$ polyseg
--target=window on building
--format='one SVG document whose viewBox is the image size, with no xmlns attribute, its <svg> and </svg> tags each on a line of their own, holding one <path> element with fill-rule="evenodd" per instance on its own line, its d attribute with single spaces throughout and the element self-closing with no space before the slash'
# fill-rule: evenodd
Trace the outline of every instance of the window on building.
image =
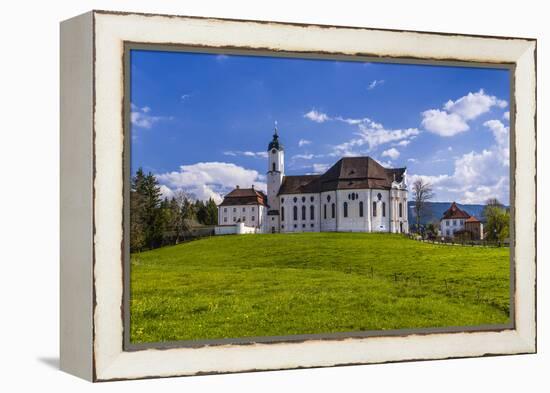
<svg viewBox="0 0 550 393">
<path fill-rule="evenodd" d="M 281 225 L 281 228 L 284 229 L 284 225 Z"/>
<path fill-rule="evenodd" d="M 227 212 L 227 208 L 224 208 L 223 211 L 226 212 Z"/>
<path fill-rule="evenodd" d="M 447 220 L 446 222 L 445 220 L 446 226 L 448 226 L 450 225 L 450 222 Z"/>
<path fill-rule="evenodd" d="M 284 207 L 281 207 L 281 221 L 284 221 Z"/>
<path fill-rule="evenodd" d="M 294 224 L 294 228 L 297 228 L 297 226 L 298 225 Z"/>
<path fill-rule="evenodd" d="M 385 217 L 386 215 L 386 203 L 384 202 L 382 202 L 382 216 Z"/>
<path fill-rule="evenodd" d="M 372 207 L 372 216 L 375 217 L 377 216 L 377 203 L 375 202 L 373 202 Z"/>
<path fill-rule="evenodd" d="M 306 206 L 302 205 L 301 210 L 301 218 L 302 220 L 306 220 Z"/>
<path fill-rule="evenodd" d="M 243 206 L 242 211 L 245 212 L 246 210 L 245 206 L 244 208 Z"/>
<path fill-rule="evenodd" d="M 281 198 L 281 203 L 284 203 L 284 198 Z"/>
<path fill-rule="evenodd" d="M 460 225 L 463 225 L 464 224 L 464 220 L 460 220 Z"/>
<path fill-rule="evenodd" d="M 331 196 L 329 195 L 327 195 L 327 202 L 330 202 L 331 198 Z"/>
<path fill-rule="evenodd" d="M 255 208 L 253 207 L 251 207 L 251 211 L 254 212 L 255 210 Z"/>
<path fill-rule="evenodd" d="M 233 217 L 233 222 L 236 222 L 236 217 Z"/>
<path fill-rule="evenodd" d="M 275 171 L 276 169 L 276 167 L 275 163 L 272 163 L 272 171 Z"/>
<path fill-rule="evenodd" d="M 310 220 L 314 220 L 314 207 L 312 204 L 310 207 Z"/>
<path fill-rule="evenodd" d="M 313 222 L 311 225 L 310 223 L 310 227 L 313 228 L 314 226 Z"/>
<path fill-rule="evenodd" d="M 296 220 L 298 219 L 298 211 L 297 206 L 294 206 L 293 209 L 293 219 Z"/>
<path fill-rule="evenodd" d="M 325 203 L 323 206 L 323 218 L 326 219 L 327 219 L 327 206 Z"/>
<path fill-rule="evenodd" d="M 403 209 L 402 203 L 399 203 L 399 215 L 400 219 L 402 217 Z"/>
<path fill-rule="evenodd" d="M 246 218 L 247 217 L 242 217 L 242 222 L 245 222 Z"/>
<path fill-rule="evenodd" d="M 306 201 L 306 197 L 304 195 L 301 200 L 303 201 L 301 202 L 305 202 Z"/>
<path fill-rule="evenodd" d="M 343 213 L 344 217 L 348 217 L 348 203 L 346 202 L 344 202 L 343 207 Z"/>
<path fill-rule="evenodd" d="M 227 217 L 224 217 L 224 222 L 227 222 Z"/>
<path fill-rule="evenodd" d="M 235 208 L 233 208 L 233 212 L 236 212 L 238 210 Z"/>
<path fill-rule="evenodd" d="M 306 225 L 304 224 L 302 224 L 302 228 L 305 228 Z"/>
<path fill-rule="evenodd" d="M 255 221 L 255 216 L 251 216 L 251 221 Z"/>
<path fill-rule="evenodd" d="M 359 204 L 359 216 L 362 217 L 364 216 L 364 208 L 363 201 L 360 201 Z"/>
<path fill-rule="evenodd" d="M 450 231 L 448 228 L 446 231 L 446 235 L 449 236 L 450 236 Z"/>
<path fill-rule="evenodd" d="M 456 220 L 453 220 L 453 226 L 456 226 L 457 224 Z"/>
<path fill-rule="evenodd" d="M 335 205 L 336 204 L 332 203 L 331 208 L 331 214 L 332 218 L 335 218 Z"/>
<path fill-rule="evenodd" d="M 297 201 L 297 197 L 294 197 L 293 200 L 295 204 Z"/>
<path fill-rule="evenodd" d="M 311 202 L 314 202 L 314 196 L 311 196 L 310 199 Z"/>
</svg>

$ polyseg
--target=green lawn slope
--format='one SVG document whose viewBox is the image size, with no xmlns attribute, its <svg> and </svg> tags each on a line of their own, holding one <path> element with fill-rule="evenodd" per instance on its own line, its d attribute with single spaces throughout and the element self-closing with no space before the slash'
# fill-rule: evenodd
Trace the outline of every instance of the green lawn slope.
<svg viewBox="0 0 550 393">
<path fill-rule="evenodd" d="M 502 324 L 509 322 L 509 249 L 426 244 L 399 235 L 354 233 L 306 233 L 233 236 L 219 236 L 131 255 L 131 342 L 136 343 L 187 340 L 311 334 L 373 330 Z"/>
</svg>

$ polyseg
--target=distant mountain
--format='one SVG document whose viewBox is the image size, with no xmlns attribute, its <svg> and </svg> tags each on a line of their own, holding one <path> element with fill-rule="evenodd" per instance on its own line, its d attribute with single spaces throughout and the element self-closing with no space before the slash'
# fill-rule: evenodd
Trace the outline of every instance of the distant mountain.
<svg viewBox="0 0 550 393">
<path fill-rule="evenodd" d="M 452 202 L 426 202 L 426 211 L 420 221 L 421 225 L 425 225 L 431 222 L 439 223 L 439 221 L 443 215 L 443 214 L 450 206 Z M 486 205 L 480 204 L 461 204 L 457 203 L 458 207 L 482 221 L 485 222 L 485 218 L 482 213 Z M 408 201 L 408 209 L 409 225 L 413 226 L 416 222 L 416 216 L 414 208 L 414 201 Z"/>
</svg>

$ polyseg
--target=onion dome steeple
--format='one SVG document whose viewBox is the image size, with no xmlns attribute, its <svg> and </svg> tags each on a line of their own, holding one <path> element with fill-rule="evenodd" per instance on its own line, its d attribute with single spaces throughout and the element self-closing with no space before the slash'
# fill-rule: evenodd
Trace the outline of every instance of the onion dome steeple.
<svg viewBox="0 0 550 393">
<path fill-rule="evenodd" d="M 285 150 L 283 149 L 283 145 L 279 142 L 278 135 L 277 121 L 275 121 L 275 124 L 273 138 L 271 142 L 269 143 L 267 151 L 268 150 L 269 151 L 273 149 L 281 150 Z"/>
</svg>

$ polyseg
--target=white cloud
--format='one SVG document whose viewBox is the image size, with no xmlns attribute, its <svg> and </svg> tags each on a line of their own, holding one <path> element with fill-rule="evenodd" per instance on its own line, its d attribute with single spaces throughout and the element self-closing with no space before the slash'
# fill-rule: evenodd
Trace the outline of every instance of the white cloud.
<svg viewBox="0 0 550 393">
<path fill-rule="evenodd" d="M 436 109 L 431 109 L 426 111 L 422 112 L 423 119 L 421 124 L 429 131 L 444 137 L 449 137 L 468 130 L 469 127 L 462 117 L 454 113 L 449 113 Z"/>
<path fill-rule="evenodd" d="M 182 94 L 181 97 L 181 101 L 184 101 L 188 100 L 191 96 L 191 94 Z"/>
<path fill-rule="evenodd" d="M 444 137 L 449 137 L 469 130 L 468 122 L 475 119 L 481 115 L 490 111 L 492 107 L 504 108 L 508 105 L 507 101 L 499 99 L 495 96 L 486 95 L 484 91 L 485 90 L 481 89 L 477 92 L 473 93 L 471 92 L 455 101 L 451 100 L 444 104 L 443 110 L 437 109 L 430 109 L 422 112 L 422 125 L 429 131 Z"/>
<path fill-rule="evenodd" d="M 375 87 L 383 85 L 385 81 L 383 80 L 374 80 L 368 85 L 367 89 L 370 90 L 374 89 Z"/>
<path fill-rule="evenodd" d="M 242 156 L 256 158 L 267 158 L 268 155 L 266 151 L 252 152 L 254 151 L 226 151 L 222 153 L 227 156 Z"/>
<path fill-rule="evenodd" d="M 159 121 L 166 120 L 172 120 L 174 117 L 156 116 L 150 115 L 151 108 L 147 106 L 141 107 L 141 108 L 131 103 L 131 110 L 130 117 L 132 125 L 140 128 L 151 129 L 153 125 Z"/>
<path fill-rule="evenodd" d="M 300 139 L 298 143 L 298 146 L 301 147 L 308 145 L 310 145 L 312 142 L 308 140 L 304 139 Z"/>
<path fill-rule="evenodd" d="M 503 119 L 509 121 L 510 119 L 510 115 L 509 111 L 505 111 L 507 112 L 504 112 L 503 117 Z"/>
<path fill-rule="evenodd" d="M 507 107 L 507 102 L 496 98 L 498 97 L 486 95 L 483 89 L 480 89 L 477 93 L 471 93 L 471 92 L 455 101 L 450 100 L 444 105 L 444 109 L 448 112 L 457 114 L 466 120 L 472 120 L 489 111 L 493 105 L 502 108 Z"/>
<path fill-rule="evenodd" d="M 313 172 L 316 174 L 320 174 L 324 173 L 329 169 L 330 165 L 328 164 L 314 163 L 312 166 Z"/>
<path fill-rule="evenodd" d="M 307 118 L 312 121 L 319 123 L 323 123 L 328 120 L 330 120 L 330 119 L 327 114 L 320 112 L 317 111 L 313 109 L 303 115 L 306 119 Z"/>
<path fill-rule="evenodd" d="M 408 158 L 407 161 L 413 163 L 418 163 L 419 161 L 418 159 L 414 158 Z"/>
<path fill-rule="evenodd" d="M 257 171 L 244 168 L 231 163 L 219 162 L 201 162 L 190 165 L 182 165 L 178 171 L 176 171 L 155 175 L 161 185 L 161 192 L 165 195 L 178 190 L 182 190 L 193 195 L 197 199 L 205 200 L 209 198 L 213 198 L 217 204 L 222 201 L 222 195 L 230 191 L 238 185 L 244 188 L 248 188 L 254 185 L 256 189 L 266 190 L 265 178 L 260 175 Z"/>
<path fill-rule="evenodd" d="M 495 139 L 496 145 L 493 149 L 495 150 L 502 165 L 508 167 L 509 165 L 509 127 L 505 126 L 500 120 L 489 120 L 484 123 L 484 125 L 491 130 Z"/>
<path fill-rule="evenodd" d="M 299 154 L 292 156 L 292 159 L 299 159 L 310 160 L 314 158 L 315 156 L 312 154 Z"/>
<path fill-rule="evenodd" d="M 397 149 L 393 148 L 390 148 L 390 149 L 383 151 L 382 154 L 383 157 L 388 157 L 393 160 L 397 159 L 400 155 L 400 153 Z"/>
<path fill-rule="evenodd" d="M 403 140 L 399 142 L 394 144 L 394 146 L 398 146 L 405 147 L 411 143 L 411 140 Z"/>
<path fill-rule="evenodd" d="M 373 121 L 367 118 L 359 119 L 351 119 L 335 118 L 335 120 L 342 121 L 351 124 L 357 125 L 356 137 L 346 142 L 334 146 L 331 156 L 356 156 L 363 155 L 381 145 L 393 142 L 398 142 L 415 137 L 421 132 L 417 128 L 402 129 L 387 129 L 381 124 Z"/>
<path fill-rule="evenodd" d="M 458 201 L 464 203 L 483 203 L 489 198 L 497 198 L 507 204 L 509 200 L 509 127 L 505 127 L 499 120 L 489 120 L 483 124 L 492 132 L 495 142 L 489 149 L 485 149 L 480 152 L 472 151 L 455 158 L 454 165 L 454 172 L 450 175 L 426 176 L 413 174 L 409 176 L 409 185 L 417 178 L 422 178 L 433 185 L 437 200 L 448 201 L 458 195 Z"/>
</svg>

